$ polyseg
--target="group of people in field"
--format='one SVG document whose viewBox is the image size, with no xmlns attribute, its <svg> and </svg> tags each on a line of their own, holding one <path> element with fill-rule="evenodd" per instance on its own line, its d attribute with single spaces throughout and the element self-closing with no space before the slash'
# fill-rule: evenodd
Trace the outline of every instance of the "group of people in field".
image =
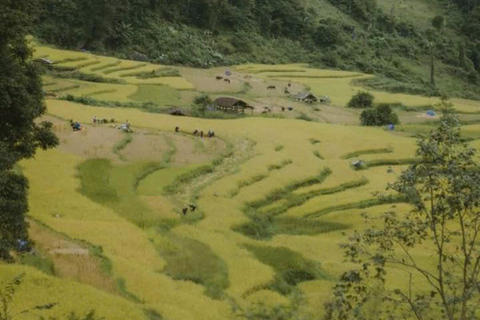
<svg viewBox="0 0 480 320">
<path fill-rule="evenodd" d="M 211 138 L 215 137 L 215 132 L 211 130 L 210 129 L 206 135 L 205 135 L 203 131 L 204 130 L 195 129 L 193 133 L 194 136 L 200 136 L 202 139 L 205 136 L 209 138 Z M 179 126 L 176 126 L 175 128 L 175 132 L 178 133 L 180 132 L 180 130 Z"/>
</svg>

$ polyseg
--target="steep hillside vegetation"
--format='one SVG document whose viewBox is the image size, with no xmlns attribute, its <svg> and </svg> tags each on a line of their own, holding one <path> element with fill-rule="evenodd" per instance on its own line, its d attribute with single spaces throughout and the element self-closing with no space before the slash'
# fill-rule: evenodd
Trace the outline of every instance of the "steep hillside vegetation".
<svg viewBox="0 0 480 320">
<path fill-rule="evenodd" d="M 381 76 L 366 83 L 370 86 L 391 91 L 440 95 L 444 94 L 480 99 L 479 79 L 480 59 L 480 1 L 476 0 L 302 0 L 182 0 L 175 1 L 157 0 L 85 1 L 74 0 L 42 0 L 36 35 L 45 41 L 68 48 L 94 50 L 122 57 L 168 64 L 176 64 L 204 67 L 252 62 L 271 63 L 308 62 L 315 66 L 361 71 Z"/>
</svg>

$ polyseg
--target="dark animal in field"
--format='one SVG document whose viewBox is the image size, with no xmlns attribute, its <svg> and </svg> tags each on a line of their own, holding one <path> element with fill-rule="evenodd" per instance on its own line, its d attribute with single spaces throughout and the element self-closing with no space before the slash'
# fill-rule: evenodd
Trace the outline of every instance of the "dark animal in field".
<svg viewBox="0 0 480 320">
<path fill-rule="evenodd" d="M 231 80 L 229 79 L 224 79 L 224 81 L 230 84 L 231 82 Z"/>
<path fill-rule="evenodd" d="M 286 89 L 285 87 L 284 92 L 285 94 L 289 94 L 290 93 L 287 87 Z"/>
<path fill-rule="evenodd" d="M 267 87 L 267 90 L 272 90 L 276 89 L 276 86 L 271 85 Z"/>
<path fill-rule="evenodd" d="M 198 134 L 198 130 L 196 129 L 193 133 L 194 137 L 195 136 Z"/>
<path fill-rule="evenodd" d="M 293 110 L 293 107 L 288 107 L 288 110 L 291 111 Z"/>
<path fill-rule="evenodd" d="M 179 132 L 179 128 L 177 125 L 175 128 L 175 132 L 179 133 L 177 132 Z"/>
<path fill-rule="evenodd" d="M 288 85 L 289 89 L 291 86 L 291 82 L 289 82 Z"/>
<path fill-rule="evenodd" d="M 285 111 L 285 107 L 281 107 L 282 112 L 284 112 Z"/>
<path fill-rule="evenodd" d="M 200 136 L 202 139 L 204 135 L 203 131 L 200 131 Z"/>
<path fill-rule="evenodd" d="M 189 207 L 192 212 L 196 212 L 195 211 L 197 207 L 195 205 L 191 205 L 190 203 Z"/>
<path fill-rule="evenodd" d="M 183 216 L 184 215 L 186 215 L 188 211 L 188 207 L 186 207 L 182 209 Z"/>
<path fill-rule="evenodd" d="M 221 80 L 224 78 L 221 76 L 216 76 L 216 80 Z"/>
<path fill-rule="evenodd" d="M 110 118 L 110 123 L 115 123 L 115 119 L 113 117 L 111 120 Z"/>
</svg>

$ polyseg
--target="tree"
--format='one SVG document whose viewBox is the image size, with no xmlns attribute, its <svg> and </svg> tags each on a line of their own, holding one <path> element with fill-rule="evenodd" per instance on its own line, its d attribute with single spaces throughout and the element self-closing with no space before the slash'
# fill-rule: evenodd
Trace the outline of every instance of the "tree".
<svg viewBox="0 0 480 320">
<path fill-rule="evenodd" d="M 200 112 L 202 116 L 204 116 L 208 106 L 210 106 L 212 103 L 211 97 L 205 94 L 203 94 L 196 97 L 195 97 L 194 101 L 195 109 L 199 111 Z"/>
<path fill-rule="evenodd" d="M 374 100 L 374 96 L 370 93 L 365 91 L 359 91 L 358 93 L 353 96 L 349 102 L 348 101 L 347 107 L 352 108 L 371 108 L 373 105 Z"/>
<path fill-rule="evenodd" d="M 28 181 L 13 170 L 15 164 L 21 159 L 33 157 L 37 148 L 48 149 L 58 144 L 58 140 L 51 130 L 52 124 L 48 122 L 36 123 L 35 119 L 41 116 L 45 111 L 40 74 L 35 65 L 31 60 L 31 51 L 25 39 L 35 10 L 35 1 L 24 0 L 2 2 L 0 9 L 2 16 L 0 20 L 0 81 L 0 260 L 11 260 L 10 254 L 11 250 L 17 250 L 19 241 L 24 241 L 28 239 L 27 226 L 24 216 L 28 209 L 27 198 Z"/>
<path fill-rule="evenodd" d="M 399 122 L 398 116 L 392 110 L 389 104 L 380 104 L 374 108 L 370 108 L 365 110 L 361 113 L 360 118 L 362 125 L 367 126 L 380 126 L 390 124 L 398 124 Z"/>
<path fill-rule="evenodd" d="M 342 245 L 348 260 L 359 267 L 345 273 L 334 289 L 334 298 L 327 306 L 328 319 L 369 319 L 368 307 L 375 306 L 376 319 L 443 319 L 454 320 L 478 319 L 478 308 L 480 301 L 480 248 L 478 244 L 480 236 L 480 173 L 474 160 L 475 151 L 462 141 L 457 119 L 447 111 L 442 118 L 439 127 L 428 136 L 418 141 L 417 162 L 408 168 L 390 188 L 405 196 L 413 209 L 408 213 L 388 212 L 376 218 L 366 218 L 373 224 L 367 230 L 355 232 L 348 243 Z M 391 284 L 389 274 L 394 270 L 405 274 L 403 285 Z"/>
<path fill-rule="evenodd" d="M 432 21 L 432 25 L 436 30 L 441 31 L 445 27 L 446 23 L 444 16 L 440 15 L 437 15 Z"/>
</svg>

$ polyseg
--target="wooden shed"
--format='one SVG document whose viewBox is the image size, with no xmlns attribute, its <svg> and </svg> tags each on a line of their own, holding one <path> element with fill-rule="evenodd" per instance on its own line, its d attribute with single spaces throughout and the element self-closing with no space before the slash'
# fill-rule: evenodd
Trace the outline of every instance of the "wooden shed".
<svg viewBox="0 0 480 320">
<path fill-rule="evenodd" d="M 304 93 L 300 93 L 293 97 L 297 100 L 308 103 L 314 103 L 318 101 L 317 96 L 316 98 L 313 94 L 306 92 L 302 92 Z"/>
<path fill-rule="evenodd" d="M 245 113 L 245 109 L 250 109 L 252 114 L 253 114 L 254 107 L 253 107 L 249 105 L 244 101 L 235 98 L 227 97 L 220 97 L 222 98 L 217 98 L 213 103 L 215 107 L 216 110 L 220 110 L 224 112 L 237 113 Z"/>
<path fill-rule="evenodd" d="M 178 108 L 172 108 L 167 112 L 171 115 L 176 116 L 186 116 L 186 113 L 182 110 Z"/>
</svg>

